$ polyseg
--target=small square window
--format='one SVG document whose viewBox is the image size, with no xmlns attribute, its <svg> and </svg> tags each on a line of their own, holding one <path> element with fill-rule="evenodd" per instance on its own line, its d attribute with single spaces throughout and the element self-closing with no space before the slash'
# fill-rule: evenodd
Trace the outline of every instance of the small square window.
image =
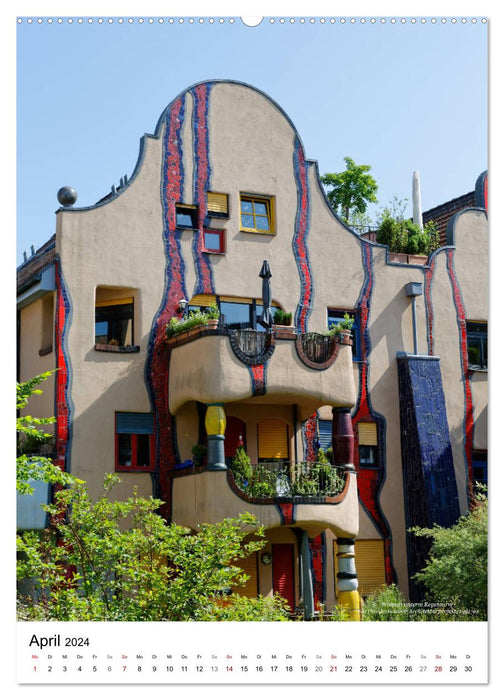
<svg viewBox="0 0 504 700">
<path fill-rule="evenodd" d="M 274 233 L 274 210 L 272 197 L 259 196 L 244 194 L 240 194 L 240 222 L 241 230 L 259 233 Z"/>
<path fill-rule="evenodd" d="M 203 251 L 211 253 L 225 253 L 225 231 L 222 229 L 210 229 L 204 228 L 204 246 Z"/>
<path fill-rule="evenodd" d="M 488 335 L 488 327 L 486 323 L 467 321 L 466 325 L 467 331 L 468 363 L 470 369 L 486 369 L 487 365 L 488 345 L 487 341 Z"/>
<path fill-rule="evenodd" d="M 132 297 L 127 299 L 113 300 L 102 302 L 97 302 L 95 308 L 95 344 L 100 344 L 122 346 L 129 346 L 133 344 L 133 323 L 134 307 Z"/>
<path fill-rule="evenodd" d="M 198 210 L 196 206 L 181 204 L 176 204 L 176 225 L 178 228 L 191 229 L 198 229 Z"/>
<path fill-rule="evenodd" d="M 154 471 L 154 437 L 153 414 L 149 413 L 128 413 L 116 412 L 116 459 L 115 467 L 116 471 Z"/>
</svg>

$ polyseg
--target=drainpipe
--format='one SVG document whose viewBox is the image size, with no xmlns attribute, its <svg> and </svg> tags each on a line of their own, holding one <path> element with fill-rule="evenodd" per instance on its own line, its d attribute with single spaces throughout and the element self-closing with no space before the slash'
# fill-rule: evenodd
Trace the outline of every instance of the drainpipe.
<svg viewBox="0 0 504 700">
<path fill-rule="evenodd" d="M 416 306 L 415 297 L 419 296 L 423 294 L 423 284 L 420 282 L 411 282 L 405 285 L 405 290 L 406 296 L 411 298 L 413 333 L 414 355 L 418 355 L 417 323 L 416 316 Z"/>
</svg>

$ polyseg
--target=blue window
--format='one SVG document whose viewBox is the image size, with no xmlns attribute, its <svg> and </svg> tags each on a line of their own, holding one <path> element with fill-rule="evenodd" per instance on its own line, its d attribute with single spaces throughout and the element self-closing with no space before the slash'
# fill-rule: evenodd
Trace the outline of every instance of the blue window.
<svg viewBox="0 0 504 700">
<path fill-rule="evenodd" d="M 178 228 L 191 229 L 198 229 L 198 210 L 196 206 L 192 205 L 176 204 L 176 225 Z"/>
<path fill-rule="evenodd" d="M 473 479 L 473 484 L 478 483 L 487 486 L 487 481 L 488 477 L 487 470 L 487 451 L 475 451 L 472 455 Z"/>
<path fill-rule="evenodd" d="M 487 369 L 487 357 L 488 353 L 487 346 L 487 338 L 488 332 L 486 323 L 467 321 L 466 325 L 467 331 L 468 361 L 470 369 Z"/>
</svg>

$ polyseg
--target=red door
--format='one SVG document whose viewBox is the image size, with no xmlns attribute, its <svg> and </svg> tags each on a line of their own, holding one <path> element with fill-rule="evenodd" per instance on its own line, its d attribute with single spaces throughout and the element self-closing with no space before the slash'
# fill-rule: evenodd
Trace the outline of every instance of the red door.
<svg viewBox="0 0 504 700">
<path fill-rule="evenodd" d="M 292 612 L 294 612 L 295 604 L 294 579 L 294 544 L 285 543 L 279 544 L 272 544 L 272 555 L 273 559 L 272 563 L 273 571 L 273 591 L 277 593 L 287 600 Z"/>
<path fill-rule="evenodd" d="M 246 426 L 245 422 L 233 416 L 226 417 L 225 446 L 225 457 L 230 458 L 234 457 L 236 450 L 241 442 L 246 449 Z"/>
</svg>

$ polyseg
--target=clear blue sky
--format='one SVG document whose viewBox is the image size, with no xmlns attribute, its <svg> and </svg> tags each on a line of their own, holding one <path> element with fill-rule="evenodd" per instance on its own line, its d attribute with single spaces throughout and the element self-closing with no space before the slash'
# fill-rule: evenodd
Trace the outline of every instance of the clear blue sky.
<svg viewBox="0 0 504 700">
<path fill-rule="evenodd" d="M 379 208 L 387 205 L 394 196 L 409 199 L 407 214 L 411 214 L 411 183 L 414 170 L 420 171 L 423 210 L 472 190 L 479 174 L 487 168 L 487 24 L 480 22 L 436 22 L 401 22 L 371 23 L 330 21 L 310 23 L 308 14 L 305 23 L 264 19 L 258 27 L 246 27 L 238 17 L 233 24 L 216 22 L 168 23 L 129 22 L 117 23 L 117 13 L 113 22 L 82 22 L 51 23 L 24 20 L 17 28 L 17 261 L 21 263 L 23 250 L 42 245 L 55 231 L 56 192 L 62 185 L 72 185 L 78 192 L 77 206 L 91 206 L 136 165 L 141 135 L 153 132 L 161 112 L 178 93 L 195 82 L 215 78 L 240 80 L 263 90 L 283 107 L 299 131 L 308 158 L 318 160 L 320 173 L 343 170 L 345 155 L 370 166 L 379 186 Z"/>
</svg>

